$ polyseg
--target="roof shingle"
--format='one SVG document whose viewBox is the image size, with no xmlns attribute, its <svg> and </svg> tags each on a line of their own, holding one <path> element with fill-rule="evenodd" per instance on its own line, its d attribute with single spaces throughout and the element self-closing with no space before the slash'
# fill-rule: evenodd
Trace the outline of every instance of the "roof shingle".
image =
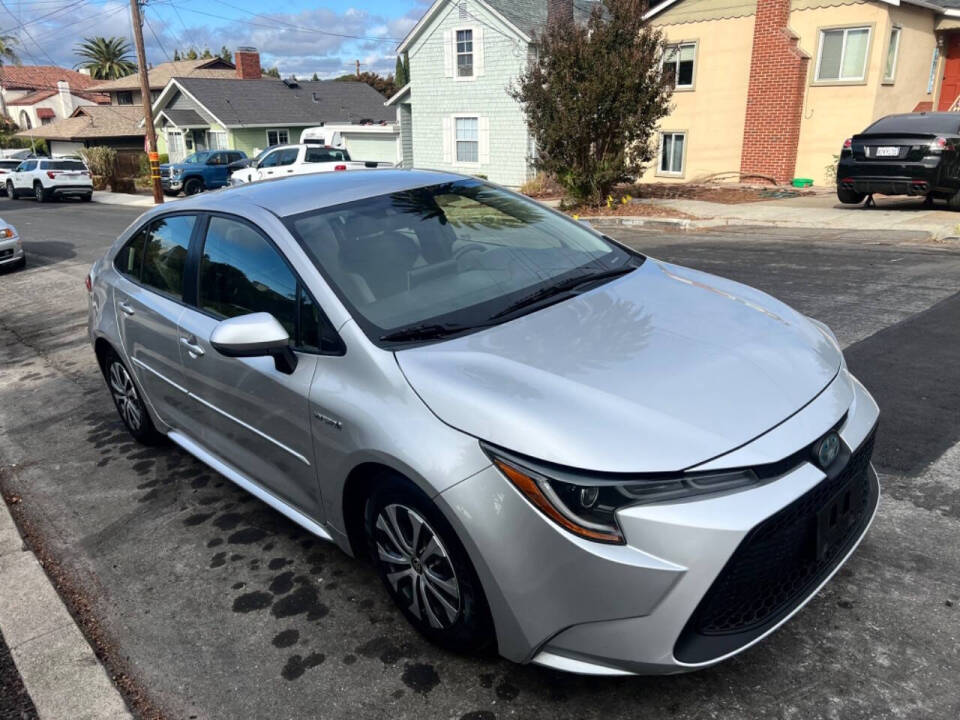
<svg viewBox="0 0 960 720">
<path fill-rule="evenodd" d="M 151 89 L 162 89 L 172 77 L 198 77 L 228 79 L 238 79 L 234 65 L 220 58 L 175 61 L 159 64 L 148 70 L 148 80 Z M 139 76 L 136 72 L 121 78 L 97 84 L 94 89 L 101 92 L 110 92 L 126 90 L 140 90 L 141 86 Z"/>
<path fill-rule="evenodd" d="M 18 132 L 18 136 L 63 140 L 79 140 L 104 137 L 144 136 L 145 130 L 139 126 L 144 114 L 140 106 L 103 106 L 93 105 L 80 107 L 69 117 L 50 124 Z"/>
</svg>

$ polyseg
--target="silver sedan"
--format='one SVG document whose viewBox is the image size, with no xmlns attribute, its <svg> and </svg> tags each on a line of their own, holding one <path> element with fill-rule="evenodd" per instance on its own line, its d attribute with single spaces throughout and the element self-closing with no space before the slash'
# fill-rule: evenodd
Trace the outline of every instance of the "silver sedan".
<svg viewBox="0 0 960 720">
<path fill-rule="evenodd" d="M 21 239 L 15 227 L 7 223 L 0 217 L 0 270 L 18 268 L 24 267 L 26 263 L 25 253 L 23 249 Z"/>
<path fill-rule="evenodd" d="M 148 443 L 167 438 L 314 534 L 373 562 L 400 610 L 426 637 L 449 648 L 475 650 L 492 646 L 508 659 L 588 674 L 672 673 L 708 666 L 746 649 L 786 622 L 830 579 L 863 538 L 879 504 L 879 483 L 870 462 L 879 408 L 851 373 L 829 328 L 750 287 L 643 255 L 536 203 L 477 179 L 437 172 L 385 170 L 314 175 L 243 186 L 153 209 L 133 223 L 89 273 L 89 336 L 120 415 L 133 437 Z"/>
</svg>

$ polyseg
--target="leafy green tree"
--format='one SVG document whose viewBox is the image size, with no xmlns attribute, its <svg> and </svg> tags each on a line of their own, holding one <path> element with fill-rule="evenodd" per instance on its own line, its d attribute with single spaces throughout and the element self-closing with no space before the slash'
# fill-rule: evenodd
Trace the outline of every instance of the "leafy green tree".
<svg viewBox="0 0 960 720">
<path fill-rule="evenodd" d="M 643 20 L 646 0 L 603 0 L 593 10 L 586 24 L 577 24 L 570 18 L 559 18 L 538 35 L 538 57 L 520 76 L 511 93 L 523 106 L 537 149 L 536 166 L 555 178 L 574 199 L 600 205 L 616 184 L 637 178 L 654 155 L 650 140 L 660 119 L 669 112 L 673 80 L 659 69 L 664 46 L 662 34 Z"/>
<path fill-rule="evenodd" d="M 278 67 L 274 66 L 273 68 L 267 69 L 261 68 L 261 75 L 267 76 L 279 79 L 280 77 L 280 72 Z"/>
<path fill-rule="evenodd" d="M 179 50 L 175 48 L 173 56 L 173 61 L 179 61 L 182 59 L 180 55 Z"/>
<path fill-rule="evenodd" d="M 228 62 L 233 62 L 233 55 L 227 46 L 223 45 L 219 53 L 219 57 Z"/>
<path fill-rule="evenodd" d="M 196 49 L 191 47 L 187 51 L 184 56 L 184 59 L 189 60 L 195 60 L 199 59 L 199 55 Z"/>
<path fill-rule="evenodd" d="M 211 59 L 214 57 L 209 48 L 205 48 L 201 56 L 202 59 Z"/>
<path fill-rule="evenodd" d="M 357 82 L 363 82 L 369 85 L 388 98 L 394 94 L 398 88 L 397 84 L 393 75 L 382 76 L 376 73 L 365 71 L 358 75 L 354 74 L 346 74 L 336 78 L 336 80 L 348 82 L 352 81 Z"/>
<path fill-rule="evenodd" d="M 395 82 L 398 88 L 401 88 L 407 84 L 408 80 L 405 67 L 402 56 L 398 55 L 396 60 L 395 73 Z"/>
<path fill-rule="evenodd" d="M 75 67 L 88 69 L 92 78 L 110 80 L 130 75 L 137 70 L 136 65 L 131 58 L 131 47 L 128 41 L 123 38 L 114 36 L 109 38 L 101 37 L 85 38 L 84 41 L 75 46 L 75 51 L 82 59 Z"/>
<path fill-rule="evenodd" d="M 319 81 L 318 73 L 314 72 L 311 78 L 312 81 Z"/>
</svg>

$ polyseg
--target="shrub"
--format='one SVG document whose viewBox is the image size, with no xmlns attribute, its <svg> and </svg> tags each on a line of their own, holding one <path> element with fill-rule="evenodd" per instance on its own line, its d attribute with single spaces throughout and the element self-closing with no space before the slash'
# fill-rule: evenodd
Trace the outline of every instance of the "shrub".
<svg viewBox="0 0 960 720">
<path fill-rule="evenodd" d="M 92 174 L 108 178 L 112 178 L 116 171 L 117 153 L 115 149 L 104 146 L 96 146 L 80 149 L 80 154 L 86 163 Z"/>
<path fill-rule="evenodd" d="M 530 197 L 539 198 L 561 195 L 563 190 L 554 178 L 543 172 L 538 172 L 535 176 L 526 181 L 520 188 L 521 193 Z"/>
<path fill-rule="evenodd" d="M 575 200 L 600 206 L 616 184 L 636 179 L 654 155 L 650 140 L 660 119 L 668 113 L 673 79 L 659 68 L 664 46 L 662 34 L 642 19 L 647 3 L 643 0 L 603 0 L 595 5 L 585 26 L 568 17 L 552 22 L 538 38 L 538 56 L 522 74 L 510 94 L 522 104 L 537 147 L 536 167 L 555 177 Z"/>
</svg>

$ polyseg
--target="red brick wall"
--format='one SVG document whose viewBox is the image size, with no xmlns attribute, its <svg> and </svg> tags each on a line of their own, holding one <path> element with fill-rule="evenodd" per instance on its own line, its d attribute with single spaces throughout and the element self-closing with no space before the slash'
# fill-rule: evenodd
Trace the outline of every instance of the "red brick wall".
<svg viewBox="0 0 960 720">
<path fill-rule="evenodd" d="M 794 176 L 804 95 L 807 79 L 808 58 L 797 46 L 797 40 L 788 27 L 791 0 L 758 0 L 753 41 L 741 162 L 741 173 L 755 173 L 771 176 L 780 182 L 789 182 Z"/>
<path fill-rule="evenodd" d="M 238 48 L 234 55 L 237 76 L 242 79 L 261 79 L 261 69 L 259 53 L 255 49 L 249 48 Z"/>
</svg>

